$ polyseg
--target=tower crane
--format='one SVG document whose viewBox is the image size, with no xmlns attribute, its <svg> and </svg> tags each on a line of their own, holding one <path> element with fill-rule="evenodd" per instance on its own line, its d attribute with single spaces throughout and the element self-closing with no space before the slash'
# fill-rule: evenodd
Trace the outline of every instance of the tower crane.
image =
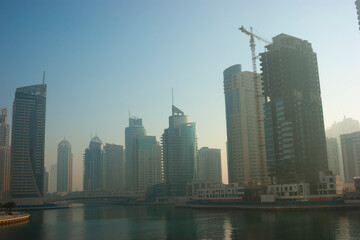
<svg viewBox="0 0 360 240">
<path fill-rule="evenodd" d="M 255 52 L 255 38 L 260 40 L 268 44 L 271 44 L 271 42 L 261 37 L 254 34 L 252 28 L 253 27 L 250 27 L 250 31 L 246 30 L 242 25 L 239 29 L 241 31 L 245 34 L 249 36 L 250 36 L 250 45 L 252 57 L 253 71 L 255 76 L 257 72 L 256 61 L 256 57 L 257 59 Z"/>
<path fill-rule="evenodd" d="M 265 185 L 266 181 L 265 182 L 266 175 L 265 177 L 266 172 L 265 170 L 266 158 L 264 153 L 265 151 L 264 150 L 265 144 L 263 136 L 264 132 L 262 125 L 263 120 L 261 114 L 261 109 L 262 107 L 260 99 L 261 95 L 259 92 L 259 85 L 258 81 L 256 61 L 257 57 L 255 51 L 255 38 L 260 40 L 268 44 L 271 44 L 271 42 L 261 37 L 254 34 L 253 31 L 252 27 L 250 27 L 250 31 L 246 30 L 242 25 L 239 29 L 239 30 L 250 37 L 250 45 L 252 57 L 253 77 L 254 90 L 255 96 L 256 114 L 258 118 L 257 123 L 257 135 L 259 147 L 260 173 L 261 171 L 261 185 Z M 273 181 L 271 177 L 271 182 Z"/>
</svg>

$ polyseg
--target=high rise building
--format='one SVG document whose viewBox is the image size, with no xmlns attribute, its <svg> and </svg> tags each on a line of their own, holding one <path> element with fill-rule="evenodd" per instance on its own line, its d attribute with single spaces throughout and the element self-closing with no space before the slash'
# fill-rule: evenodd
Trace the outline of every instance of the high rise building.
<svg viewBox="0 0 360 240">
<path fill-rule="evenodd" d="M 268 178 L 266 160 L 266 155 L 264 145 L 264 128 L 262 123 L 263 117 L 263 112 L 262 108 L 263 98 L 260 93 L 262 93 L 260 75 L 257 74 L 256 83 L 254 77 L 254 73 L 250 72 L 242 72 L 241 65 L 237 64 L 227 68 L 224 72 L 224 88 L 226 112 L 227 137 L 228 177 L 230 183 L 237 183 L 245 185 L 265 185 Z"/>
<path fill-rule="evenodd" d="M 328 167 L 334 174 L 339 175 L 340 175 L 340 170 L 339 155 L 337 139 L 335 138 L 326 138 L 327 155 L 328 161 Z"/>
<path fill-rule="evenodd" d="M 134 147 L 135 151 L 135 187 L 137 191 L 145 193 L 148 187 L 149 187 L 162 182 L 162 177 L 161 152 L 161 148 L 159 144 L 156 140 L 156 136 L 137 136 L 135 139 L 135 143 Z"/>
<path fill-rule="evenodd" d="M 64 139 L 58 144 L 57 161 L 57 192 L 72 192 L 72 178 L 73 156 L 71 150 L 71 145 L 68 141 Z"/>
<path fill-rule="evenodd" d="M 125 171 L 124 167 L 125 169 L 124 153 L 123 146 L 114 144 L 107 144 L 104 146 L 105 158 L 105 162 L 106 184 L 106 189 L 113 192 L 119 192 L 124 190 L 125 186 L 125 176 L 124 178 Z"/>
<path fill-rule="evenodd" d="M 196 125 L 197 124 L 188 122 L 188 117 L 184 113 L 184 112 L 172 105 L 172 116 L 169 117 L 169 128 L 165 129 L 162 136 L 163 156 L 164 180 L 167 186 L 169 196 L 186 196 L 186 183 L 196 180 L 197 166 L 197 148 Z"/>
<path fill-rule="evenodd" d="M 6 108 L 2 108 L 1 110 L 0 108 L 0 199 L 7 198 L 9 197 L 10 189 L 10 167 L 11 161 L 10 163 L 11 157 L 9 143 L 9 125 L 7 122 L 7 110 Z"/>
<path fill-rule="evenodd" d="M 50 166 L 49 180 L 49 184 L 48 188 L 50 193 L 54 193 L 57 192 L 57 164 L 54 164 Z"/>
<path fill-rule="evenodd" d="M 198 166 L 197 168 L 198 172 L 197 176 L 198 180 L 203 181 L 215 182 L 222 183 L 221 161 L 221 154 L 220 149 L 214 149 L 206 147 L 202 147 L 198 152 Z"/>
<path fill-rule="evenodd" d="M 146 132 L 144 127 L 142 123 L 142 119 L 140 118 L 132 117 L 130 118 L 129 119 L 129 125 L 125 130 L 125 142 L 126 164 L 126 189 L 129 190 L 134 190 L 136 189 L 135 184 L 135 153 L 134 148 L 135 140 L 136 136 L 145 136 Z"/>
<path fill-rule="evenodd" d="M 45 167 L 44 169 L 44 195 L 48 193 L 49 191 L 49 172 L 45 170 L 47 169 Z"/>
<path fill-rule="evenodd" d="M 281 34 L 273 38 L 273 43 L 266 47 L 266 52 L 260 54 L 264 94 L 265 98 L 264 111 L 265 118 L 264 123 L 265 129 L 266 149 L 269 171 L 271 176 L 276 178 L 278 184 L 307 182 L 305 183 L 310 183 L 311 192 L 316 193 L 317 184 L 319 180 L 319 171 L 327 171 L 327 158 L 323 116 L 319 77 L 316 54 L 313 52 L 311 44 L 307 41 L 284 34 Z"/>
<path fill-rule="evenodd" d="M 105 173 L 104 175 L 105 167 L 104 154 L 103 145 L 102 141 L 96 136 L 90 141 L 89 147 L 85 150 L 84 157 L 84 169 L 83 190 L 86 192 L 100 191 L 104 190 L 106 184 Z"/>
<path fill-rule="evenodd" d="M 43 197 L 44 175 L 44 162 L 45 130 L 46 95 L 46 84 L 42 84 L 40 85 L 36 85 L 18 88 L 15 94 L 15 98 L 13 106 L 12 129 L 12 139 L 11 150 L 12 154 L 11 163 L 11 196 L 14 198 L 37 197 Z"/>
<path fill-rule="evenodd" d="M 352 183 L 353 181 L 353 177 L 357 177 L 360 176 L 360 131 L 358 132 L 351 133 L 347 134 L 344 134 L 340 136 L 341 142 L 342 154 L 344 166 L 345 180 L 346 183 Z"/>
<path fill-rule="evenodd" d="M 7 108 L 0 108 L 0 146 L 9 146 L 9 131 L 10 127 L 8 123 L 7 122 Z"/>
<path fill-rule="evenodd" d="M 331 138 L 335 138 L 337 139 L 338 147 L 338 157 L 340 166 L 339 169 L 341 178 L 344 182 L 344 169 L 343 167 L 344 165 L 342 157 L 340 135 L 345 134 L 352 133 L 358 131 L 360 131 L 360 126 L 359 121 L 351 118 L 346 118 L 344 115 L 344 119 L 342 121 L 333 123 L 330 128 L 326 129 L 325 134 L 326 132 L 326 137 Z"/>
</svg>

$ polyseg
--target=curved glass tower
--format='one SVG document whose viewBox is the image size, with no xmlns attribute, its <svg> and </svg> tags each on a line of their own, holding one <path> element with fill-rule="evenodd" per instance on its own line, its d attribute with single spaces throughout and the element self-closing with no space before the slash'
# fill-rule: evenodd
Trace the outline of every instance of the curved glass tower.
<svg viewBox="0 0 360 240">
<path fill-rule="evenodd" d="M 44 163 L 45 131 L 46 94 L 46 84 L 42 84 L 19 88 L 16 91 L 13 107 L 12 130 L 12 142 L 11 147 L 12 151 L 11 172 L 11 197 L 16 198 L 43 197 L 44 175 Z"/>
</svg>

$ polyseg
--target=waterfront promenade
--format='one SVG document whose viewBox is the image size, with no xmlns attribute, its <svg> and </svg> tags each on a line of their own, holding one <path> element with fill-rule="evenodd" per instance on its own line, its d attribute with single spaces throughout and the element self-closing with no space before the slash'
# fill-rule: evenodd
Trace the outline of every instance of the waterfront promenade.
<svg viewBox="0 0 360 240">
<path fill-rule="evenodd" d="M 12 215 L 8 215 L 8 214 L 4 212 L 0 212 L 0 225 L 10 224 L 17 223 L 29 220 L 30 218 L 30 214 L 26 213 L 13 212 Z"/>
</svg>

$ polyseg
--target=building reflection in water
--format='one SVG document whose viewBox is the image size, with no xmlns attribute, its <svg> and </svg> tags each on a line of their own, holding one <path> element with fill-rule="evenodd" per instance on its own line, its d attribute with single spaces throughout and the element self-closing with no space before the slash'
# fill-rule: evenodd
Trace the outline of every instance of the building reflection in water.
<svg viewBox="0 0 360 240">
<path fill-rule="evenodd" d="M 230 217 L 226 217 L 224 220 L 223 228 L 224 232 L 224 240 L 229 240 L 231 239 L 232 231 L 232 227 L 231 222 L 229 218 Z"/>
</svg>

